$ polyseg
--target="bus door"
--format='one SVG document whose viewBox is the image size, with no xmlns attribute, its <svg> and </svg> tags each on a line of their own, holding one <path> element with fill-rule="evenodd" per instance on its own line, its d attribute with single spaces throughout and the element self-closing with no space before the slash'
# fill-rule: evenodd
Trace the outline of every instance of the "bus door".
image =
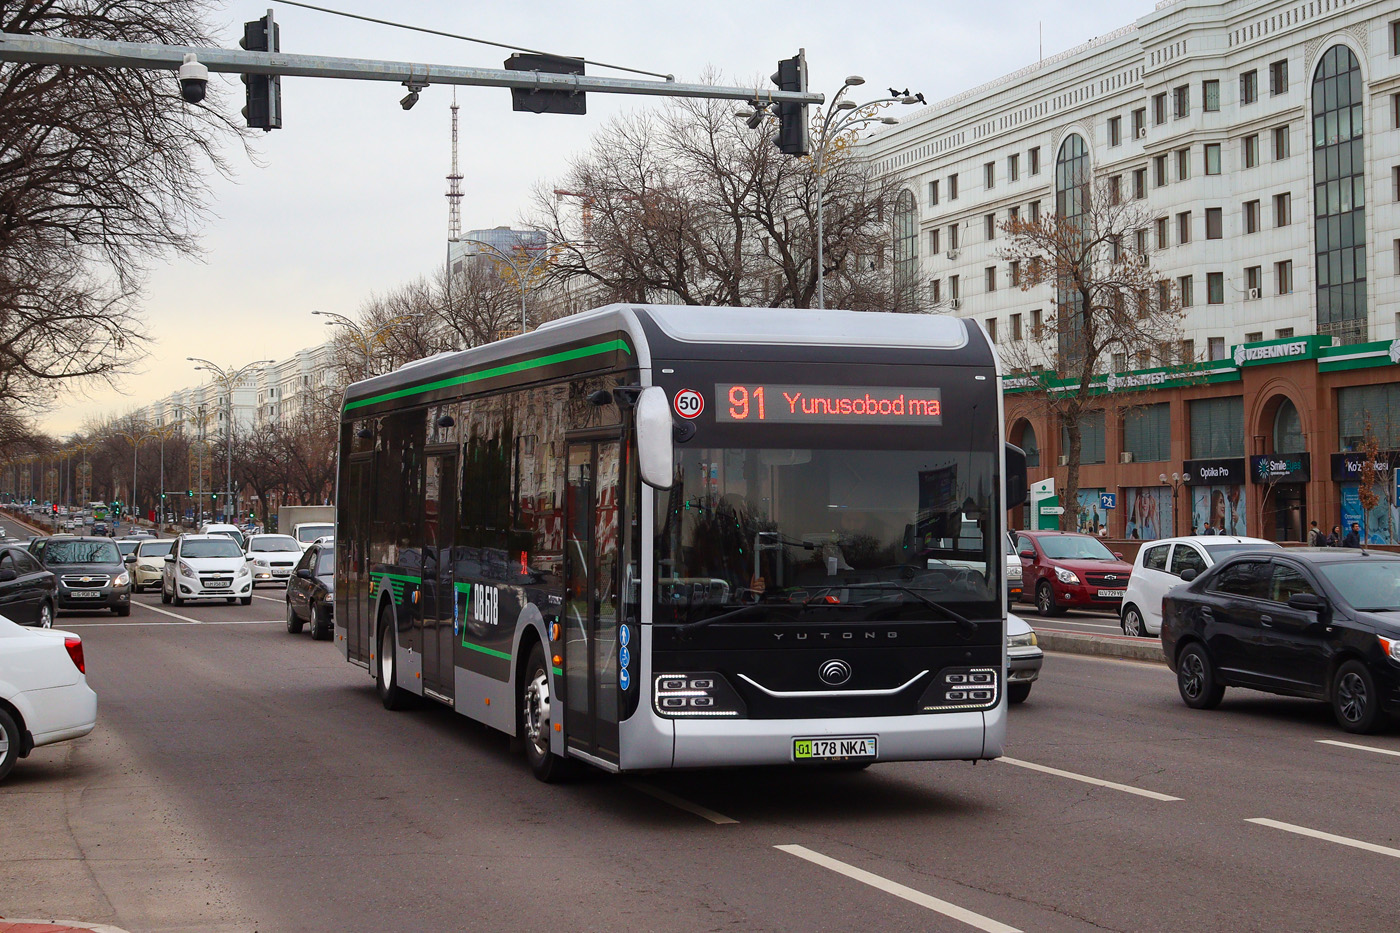
<svg viewBox="0 0 1400 933">
<path fill-rule="evenodd" d="M 615 438 L 570 441 L 567 466 L 565 577 L 565 730 L 569 746 L 607 760 L 618 760 L 619 691 L 618 686 L 619 540 L 620 518 L 620 441 Z"/>
<path fill-rule="evenodd" d="M 454 699 L 454 613 L 456 602 L 452 554 L 456 521 L 457 457 L 455 452 L 442 454 L 428 453 L 425 459 L 426 466 L 423 523 L 423 577 L 415 620 L 421 627 L 422 673 L 424 689 L 447 701 Z"/>
<path fill-rule="evenodd" d="M 373 489 L 372 472 L 373 466 L 368 455 L 362 455 L 348 463 L 346 490 L 340 490 L 341 520 L 347 524 L 335 546 L 343 572 L 341 576 L 346 590 L 345 598 L 337 600 L 337 619 L 347 630 L 347 656 L 354 659 L 367 660 L 372 650 L 372 639 L 369 599 L 368 551 L 370 526 L 370 501 Z"/>
</svg>

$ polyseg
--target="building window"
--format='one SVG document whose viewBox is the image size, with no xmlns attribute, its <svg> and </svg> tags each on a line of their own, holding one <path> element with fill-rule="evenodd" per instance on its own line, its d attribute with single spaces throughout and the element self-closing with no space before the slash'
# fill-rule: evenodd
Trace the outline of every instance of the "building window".
<svg viewBox="0 0 1400 933">
<path fill-rule="evenodd" d="M 1400 56 L 1400 20 L 1390 22 L 1388 27 L 1390 51 L 1391 56 Z"/>
<path fill-rule="evenodd" d="M 940 251 L 940 228 L 934 228 L 929 230 L 927 234 L 928 246 L 928 250 L 930 257 L 935 257 Z"/>
<path fill-rule="evenodd" d="M 941 279 L 933 279 L 930 283 L 930 290 L 931 304 L 936 305 L 940 304 L 942 300 L 941 287 Z"/>
<path fill-rule="evenodd" d="M 1154 157 L 1153 163 L 1154 175 L 1154 186 L 1159 188 L 1167 185 L 1167 155 L 1163 154 Z"/>
<path fill-rule="evenodd" d="M 1179 358 L 1182 363 L 1193 363 L 1195 359 L 1194 340 L 1189 339 L 1181 340 Z"/>
<path fill-rule="evenodd" d="M 1014 153 L 1007 156 L 1007 175 L 1009 183 L 1019 180 L 1019 153 Z"/>
<path fill-rule="evenodd" d="M 996 217 L 995 213 L 991 213 L 984 216 L 984 227 L 985 239 L 989 241 L 995 239 L 996 233 Z"/>
<path fill-rule="evenodd" d="M 1164 217 L 1155 219 L 1156 247 L 1160 251 L 1170 246 L 1169 237 L 1169 221 Z"/>
<path fill-rule="evenodd" d="M 1090 207 L 1090 184 L 1091 178 L 1088 151 L 1083 137 L 1076 133 L 1068 135 L 1059 148 L 1055 168 L 1055 215 L 1071 229 L 1078 229 Z M 1062 311 L 1058 328 L 1061 355 L 1076 359 L 1081 352 L 1079 339 L 1086 310 L 1083 295 L 1077 290 L 1060 287 L 1058 298 Z"/>
<path fill-rule="evenodd" d="M 939 202 L 939 180 L 932 180 L 928 182 L 928 202 L 930 206 L 936 206 Z"/>
<path fill-rule="evenodd" d="M 1043 337 L 1042 324 L 1042 313 L 1040 309 L 1033 309 L 1031 312 L 1031 333 L 1033 339 L 1039 340 Z"/>
<path fill-rule="evenodd" d="M 1009 264 L 1009 273 L 1010 285 L 1013 287 L 1019 287 L 1021 283 L 1020 270 L 1021 264 L 1019 260 L 1011 260 Z"/>
<path fill-rule="evenodd" d="M 1021 313 L 1014 313 L 1010 315 L 1011 325 L 1011 339 L 1014 341 L 1021 341 L 1023 337 L 1022 317 Z"/>
<path fill-rule="evenodd" d="M 984 164 L 984 187 L 989 190 L 995 187 L 995 162 L 989 162 Z"/>
<path fill-rule="evenodd" d="M 1277 454 L 1288 454 L 1305 452 L 1306 447 L 1301 428 L 1301 421 L 1296 407 L 1292 401 L 1285 399 L 1280 405 L 1274 420 L 1273 452 Z"/>
<path fill-rule="evenodd" d="M 1114 352 L 1112 355 L 1112 371 L 1118 373 L 1127 371 L 1127 354 L 1123 352 Z"/>
<path fill-rule="evenodd" d="M 1133 136 L 1136 139 L 1144 138 L 1146 134 L 1146 108 L 1138 108 L 1133 110 L 1131 115 L 1132 121 L 1131 121 Z"/>
<path fill-rule="evenodd" d="M 1188 308 L 1193 306 L 1193 277 L 1188 275 L 1178 277 L 1178 290 L 1180 298 L 1181 308 Z"/>
<path fill-rule="evenodd" d="M 997 286 L 996 267 L 994 266 L 985 267 L 985 291 L 992 292 L 996 291 Z"/>
<path fill-rule="evenodd" d="M 1244 203 L 1243 208 L 1244 230 L 1245 234 L 1253 234 L 1258 232 L 1259 228 L 1259 218 L 1260 202 L 1257 200 L 1253 200 Z"/>
<path fill-rule="evenodd" d="M 1008 222 L 1015 222 L 1020 220 L 1020 210 L 1019 206 L 1011 206 L 1008 210 Z"/>
<path fill-rule="evenodd" d="M 1258 134 L 1252 134 L 1244 138 L 1243 144 L 1244 158 L 1244 166 L 1246 169 L 1256 167 L 1259 163 L 1259 138 Z"/>
<path fill-rule="evenodd" d="M 1213 79 L 1204 81 L 1202 85 L 1203 95 L 1203 111 L 1208 112 L 1218 112 L 1220 108 L 1219 97 L 1219 87 L 1220 81 Z"/>
<path fill-rule="evenodd" d="M 1189 243 L 1191 238 L 1191 211 L 1177 213 L 1177 240 L 1179 245 L 1183 245 Z"/>
<path fill-rule="evenodd" d="M 1030 175 L 1038 175 L 1040 172 L 1040 147 L 1032 147 L 1028 152 L 1028 171 Z"/>
<path fill-rule="evenodd" d="M 1282 193 L 1274 196 L 1273 200 L 1274 214 L 1274 222 L 1276 227 L 1288 226 L 1291 222 L 1291 193 Z"/>
<path fill-rule="evenodd" d="M 1147 170 L 1144 168 L 1140 169 L 1135 169 L 1132 174 L 1133 182 L 1133 197 L 1136 199 L 1141 199 L 1146 197 L 1146 176 Z"/>
<path fill-rule="evenodd" d="M 1258 71 L 1253 69 L 1240 74 L 1240 101 L 1243 106 L 1257 102 L 1258 97 Z"/>
<path fill-rule="evenodd" d="M 1032 223 L 1038 223 L 1040 216 L 1040 203 L 1038 200 L 1030 203 L 1029 206 L 1029 218 Z"/>
<path fill-rule="evenodd" d="M 959 248 L 959 235 L 958 237 L 959 226 L 955 223 L 947 227 L 948 233 L 948 249 L 953 252 Z"/>
<path fill-rule="evenodd" d="M 1286 339 L 1294 337 L 1294 328 L 1290 327 L 1282 328 L 1276 329 L 1276 339 Z"/>
<path fill-rule="evenodd" d="M 1183 181 L 1189 179 L 1189 148 L 1176 150 L 1177 172 L 1177 181 Z"/>
<path fill-rule="evenodd" d="M 1253 343 L 1261 341 L 1263 338 L 1263 331 L 1258 331 L 1256 332 L 1247 332 L 1245 335 L 1245 343 Z"/>
<path fill-rule="evenodd" d="M 1135 231 L 1135 247 L 1136 251 L 1140 257 L 1145 257 L 1148 251 L 1148 231 L 1144 228 Z"/>
<path fill-rule="evenodd" d="M 1208 272 L 1207 276 L 1208 298 L 1208 304 L 1216 305 L 1224 303 L 1224 278 L 1222 272 Z"/>
<path fill-rule="evenodd" d="M 1293 293 L 1293 264 L 1291 260 L 1286 260 L 1275 263 L 1276 293 L 1281 296 Z"/>
<path fill-rule="evenodd" d="M 1342 450 L 1355 450 L 1361 447 L 1365 437 L 1368 421 L 1381 450 L 1400 449 L 1400 382 L 1344 388 L 1338 390 L 1339 445 Z"/>
<path fill-rule="evenodd" d="M 1228 397 L 1193 400 L 1188 402 L 1188 410 L 1190 442 L 1190 455 L 1192 459 L 1214 459 L 1244 456 L 1243 396 Z M 1219 342 L 1222 355 L 1217 359 L 1224 359 L 1224 338 L 1210 338 Z"/>
<path fill-rule="evenodd" d="M 985 320 L 985 326 L 991 343 L 997 343 L 997 319 L 993 317 Z"/>
<path fill-rule="evenodd" d="M 1122 141 L 1121 134 L 1121 116 L 1115 116 L 1108 119 L 1107 124 L 1108 146 L 1113 147 L 1120 146 Z"/>
<path fill-rule="evenodd" d="M 1155 95 L 1152 99 L 1152 104 L 1154 121 L 1154 125 L 1163 125 L 1166 121 L 1166 93 L 1164 92 Z"/>
<path fill-rule="evenodd" d="M 1285 125 L 1272 129 L 1273 160 L 1282 160 L 1287 158 L 1291 155 L 1289 126 Z"/>
<path fill-rule="evenodd" d="M 949 201 L 958 199 L 958 175 L 955 173 L 949 176 L 947 181 L 948 197 Z"/>
<path fill-rule="evenodd" d="M 961 296 L 960 291 L 960 276 L 956 275 L 949 276 L 949 295 L 951 300 L 956 301 L 960 300 Z"/>
<path fill-rule="evenodd" d="M 1122 199 L 1122 175 L 1113 175 L 1108 180 L 1108 187 L 1110 204 L 1115 205 L 1119 204 Z M 1399 168 L 1396 172 L 1400 172 Z"/>
<path fill-rule="evenodd" d="M 1223 209 L 1219 208 L 1207 208 L 1205 212 L 1206 230 L 1206 239 L 1221 239 L 1223 235 Z"/>
<path fill-rule="evenodd" d="M 1085 464 L 1100 464 L 1105 462 L 1105 419 L 1103 410 L 1083 412 L 1080 418 L 1081 450 L 1080 463 Z M 1062 425 L 1062 450 L 1069 450 L 1068 430 Z"/>
<path fill-rule="evenodd" d="M 1393 186 L 1393 194 L 1392 199 L 1395 201 L 1400 201 L 1400 166 L 1392 166 Z"/>
<path fill-rule="evenodd" d="M 1246 301 L 1259 298 L 1262 293 L 1261 289 L 1262 271 L 1262 266 L 1253 266 L 1245 268 Z"/>
<path fill-rule="evenodd" d="M 897 196 L 893 221 L 894 249 L 894 287 L 900 305 L 905 308 L 913 308 L 917 303 L 917 296 L 919 265 L 917 234 L 917 207 L 913 192 L 905 188 Z"/>
<path fill-rule="evenodd" d="M 1206 175 L 1219 175 L 1221 171 L 1221 145 L 1217 143 L 1212 144 L 1206 144 L 1204 147 L 1204 166 Z"/>
<path fill-rule="evenodd" d="M 1271 95 L 1275 96 L 1283 94 L 1287 91 L 1288 81 L 1288 63 L 1286 59 L 1269 64 L 1270 86 Z"/>
<path fill-rule="evenodd" d="M 1131 453 L 1135 462 L 1163 462 L 1171 459 L 1171 429 L 1170 404 L 1164 402 L 1143 406 L 1131 411 L 1123 418 L 1123 446 L 1125 451 Z"/>
<path fill-rule="evenodd" d="M 1221 360 L 1225 359 L 1225 341 L 1223 336 L 1216 336 L 1212 337 L 1208 337 L 1208 356 L 1211 361 Z"/>
<path fill-rule="evenodd" d="M 1395 93 L 1390 96 L 1391 104 L 1392 128 L 1400 129 L 1400 93 Z"/>
<path fill-rule="evenodd" d="M 1189 106 L 1189 85 L 1183 85 L 1174 89 L 1173 96 L 1173 113 L 1174 119 L 1181 119 L 1189 116 L 1190 111 Z"/>
<path fill-rule="evenodd" d="M 1316 247 L 1317 333 L 1337 336 L 1343 344 L 1366 340 L 1367 291 L 1365 221 L 1365 195 L 1362 80 L 1359 62 L 1349 47 L 1338 44 L 1325 51 L 1313 77 L 1312 100 L 1314 165 Z"/>
</svg>

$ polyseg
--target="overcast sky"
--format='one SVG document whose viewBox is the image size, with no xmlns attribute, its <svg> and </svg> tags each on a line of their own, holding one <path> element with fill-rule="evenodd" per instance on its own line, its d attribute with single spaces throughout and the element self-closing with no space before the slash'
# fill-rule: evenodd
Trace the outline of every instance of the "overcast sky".
<svg viewBox="0 0 1400 933">
<path fill-rule="evenodd" d="M 370 293 L 389 289 L 441 266 L 446 253 L 451 87 L 430 86 L 410 113 L 397 105 L 405 90 L 395 83 L 283 78 L 283 128 L 256 141 L 261 166 L 235 153 L 236 178 L 214 180 L 213 216 L 202 235 L 203 261 L 174 260 L 154 268 L 146 291 L 145 316 L 155 340 L 141 367 L 118 388 L 69 397 L 43 421 L 47 430 L 65 435 L 93 416 L 120 414 L 199 380 L 186 356 L 205 356 L 232 367 L 257 358 L 280 359 L 328 336 L 315 308 L 353 314 Z M 806 48 L 811 89 L 832 94 L 846 74 L 862 74 L 873 88 L 908 86 L 934 102 L 1034 62 L 1040 53 L 1040 23 L 1046 57 L 1124 25 L 1152 9 L 1152 0 L 993 0 L 987 3 L 924 2 L 867 7 L 855 3 L 722 0 L 683 4 L 635 1 L 468 3 L 443 0 L 318 0 L 322 6 L 663 73 L 694 82 L 711 66 L 738 85 L 772 73 L 778 60 Z M 555 180 L 609 116 L 625 109 L 658 107 L 657 98 L 589 95 L 587 117 L 515 113 L 505 89 L 459 88 L 463 229 L 513 224 L 525 213 L 535 183 Z M 498 68 L 509 53 L 504 50 L 403 31 L 274 3 L 282 51 Z M 215 10 L 221 46 L 236 47 L 242 22 L 260 17 L 269 3 L 230 2 Z M 243 89 L 236 79 L 218 75 L 235 110 L 242 106 Z"/>
</svg>

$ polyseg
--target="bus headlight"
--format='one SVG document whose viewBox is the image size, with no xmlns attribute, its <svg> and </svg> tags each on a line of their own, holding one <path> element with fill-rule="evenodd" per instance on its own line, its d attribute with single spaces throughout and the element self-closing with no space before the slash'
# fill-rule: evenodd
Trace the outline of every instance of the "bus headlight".
<svg viewBox="0 0 1400 933">
<path fill-rule="evenodd" d="M 688 673 L 666 673 L 655 675 L 653 698 L 655 712 L 662 716 L 691 718 L 702 717 L 738 717 L 746 715 L 746 708 L 742 700 L 723 676 L 714 672 L 692 672 Z"/>
<path fill-rule="evenodd" d="M 920 707 L 923 712 L 932 712 L 989 709 L 997 704 L 999 697 L 1000 672 L 993 668 L 947 668 L 940 671 L 921 698 Z"/>
</svg>

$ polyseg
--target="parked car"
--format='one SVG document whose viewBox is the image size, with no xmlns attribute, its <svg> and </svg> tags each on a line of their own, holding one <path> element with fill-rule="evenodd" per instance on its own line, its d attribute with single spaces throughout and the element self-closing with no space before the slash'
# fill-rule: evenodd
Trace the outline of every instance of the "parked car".
<svg viewBox="0 0 1400 933">
<path fill-rule="evenodd" d="M 1189 570 L 1182 575 L 1187 584 L 1173 588 L 1164 600 L 1162 634 L 1164 656 L 1177 678 L 1181 697 L 1188 706 L 1205 710 L 1219 705 L 1227 687 L 1240 687 L 1329 701 L 1338 724 L 1348 732 L 1373 732 L 1385 722 L 1386 714 L 1400 714 L 1400 556 L 1349 549 L 1318 548 L 1245 553 L 1222 561 L 1198 577 Z"/>
<path fill-rule="evenodd" d="M 1014 540 L 1009 534 L 1005 536 L 1006 546 L 1005 552 L 1006 568 L 1005 574 L 1007 590 L 1008 608 L 1022 597 L 1023 569 Z"/>
<path fill-rule="evenodd" d="M 256 534 L 249 537 L 246 550 L 253 578 L 254 587 L 262 581 L 285 585 L 304 553 L 296 539 L 288 535 L 274 534 Z"/>
<path fill-rule="evenodd" d="M 161 598 L 163 603 L 181 606 L 186 600 L 223 598 L 230 602 L 239 599 L 243 605 L 251 604 L 252 579 L 245 555 L 240 546 L 224 533 L 187 535 L 177 537 L 169 555 L 163 559 Z"/>
<path fill-rule="evenodd" d="M 1181 574 L 1189 569 L 1199 575 L 1217 562 L 1235 554 L 1248 551 L 1281 549 L 1280 545 L 1264 539 L 1232 536 L 1183 536 L 1146 542 L 1138 552 L 1122 605 L 1120 623 L 1124 634 L 1137 637 L 1155 636 L 1160 633 L 1162 600 L 1171 588 L 1182 583 Z"/>
<path fill-rule="evenodd" d="M 288 581 L 286 603 L 287 632 L 297 634 L 302 630 L 303 625 L 309 623 L 311 637 L 316 640 L 329 640 L 333 632 L 334 606 L 334 548 L 328 545 L 312 544 L 295 567 L 295 575 Z"/>
<path fill-rule="evenodd" d="M 1029 696 L 1033 682 L 1037 680 L 1043 663 L 1043 650 L 1038 646 L 1037 635 L 1025 620 L 1012 613 L 1008 613 L 1006 625 L 1008 666 L 1007 673 L 1007 692 L 1009 703 L 1016 704 L 1024 702 Z"/>
<path fill-rule="evenodd" d="M 1059 615 L 1070 608 L 1119 610 L 1133 566 L 1123 561 L 1121 555 L 1110 551 L 1093 535 L 1054 531 L 1019 531 L 1017 535 L 1017 546 L 1023 569 L 1023 598 L 1032 598 L 1041 616 Z"/>
<path fill-rule="evenodd" d="M 135 562 L 130 566 L 133 580 L 133 588 L 136 593 L 143 593 L 147 587 L 160 585 L 163 574 L 164 558 L 169 555 L 174 543 L 173 539 L 145 539 L 138 543 L 135 552 Z"/>
<path fill-rule="evenodd" d="M 86 682 L 84 653 L 81 638 L 73 633 L 49 629 L 36 630 L 23 628 L 8 619 L 0 618 L 0 782 L 13 770 L 17 760 L 28 756 L 34 748 L 81 737 L 92 731 L 96 721 L 96 696 Z"/>
<path fill-rule="evenodd" d="M 58 610 L 110 610 L 118 616 L 130 616 L 131 579 L 123 558 L 115 543 L 105 538 L 69 536 L 51 537 L 39 556 L 44 566 L 57 576 L 56 605 Z"/>
<path fill-rule="evenodd" d="M 0 616 L 22 625 L 32 625 L 42 628 L 51 628 L 55 612 L 56 575 L 43 567 L 38 560 L 24 549 L 16 546 L 0 546 Z"/>
</svg>

